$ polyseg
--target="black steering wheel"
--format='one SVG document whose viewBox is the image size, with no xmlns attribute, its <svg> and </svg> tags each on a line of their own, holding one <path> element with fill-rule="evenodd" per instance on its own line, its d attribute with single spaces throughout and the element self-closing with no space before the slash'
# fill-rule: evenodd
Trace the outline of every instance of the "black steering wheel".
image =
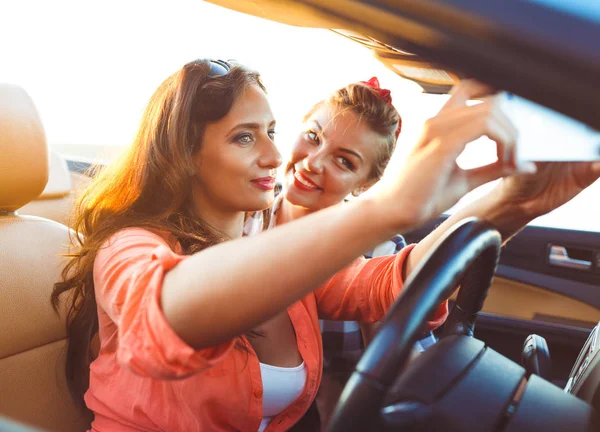
<svg viewBox="0 0 600 432">
<path fill-rule="evenodd" d="M 457 335 L 473 336 L 476 315 L 481 309 L 496 269 L 501 247 L 501 236 L 493 227 L 474 218 L 469 218 L 455 225 L 438 243 L 409 278 L 402 293 L 390 309 L 384 322 L 355 369 L 344 390 L 336 408 L 330 428 L 330 432 L 345 432 L 375 430 L 374 423 L 381 414 L 386 396 L 406 364 L 412 347 L 424 329 L 427 321 L 442 302 L 451 296 L 456 287 L 461 286 L 456 302 L 445 324 L 442 338 Z"/>
<path fill-rule="evenodd" d="M 517 432 L 536 430 L 548 432 L 588 432 L 600 430 L 600 418 L 591 405 L 534 374 L 528 375 L 523 367 L 503 356 L 473 337 L 475 319 L 483 304 L 496 269 L 501 247 L 501 235 L 486 223 L 471 218 L 458 223 L 440 240 L 407 281 L 405 288 L 388 313 L 385 321 L 355 369 L 340 398 L 330 428 L 332 432 L 398 431 L 459 432 L 472 431 Z M 438 305 L 460 285 L 460 289 L 456 302 L 444 326 L 441 339 L 405 368 L 411 349 Z"/>
</svg>

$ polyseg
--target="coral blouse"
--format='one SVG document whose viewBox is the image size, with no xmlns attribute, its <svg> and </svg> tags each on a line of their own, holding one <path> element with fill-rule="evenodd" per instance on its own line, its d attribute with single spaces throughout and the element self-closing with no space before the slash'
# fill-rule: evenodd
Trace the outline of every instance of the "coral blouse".
<svg viewBox="0 0 600 432">
<path fill-rule="evenodd" d="M 169 242 L 167 233 L 163 236 L 140 228 L 128 228 L 113 235 L 97 253 L 93 274 L 98 308 L 100 349 L 98 357 L 91 364 L 90 387 L 85 396 L 86 405 L 96 414 L 91 431 L 107 432 L 160 431 L 257 431 L 261 425 L 263 389 L 259 361 L 247 339 L 241 335 L 237 340 L 245 344 L 248 352 L 236 346 L 236 339 L 205 349 L 195 350 L 180 339 L 167 322 L 161 309 L 161 290 L 165 274 L 186 258 L 181 252 L 180 244 Z M 306 382 L 302 394 L 287 408 L 273 418 L 266 430 L 271 432 L 288 430 L 303 416 L 315 398 L 321 379 L 323 360 L 319 318 L 372 322 L 380 320 L 403 287 L 402 266 L 412 247 L 408 246 L 395 256 L 356 260 L 321 286 L 287 309 L 296 335 L 299 352 L 306 366 Z M 447 303 L 442 303 L 429 325 L 430 329 L 439 326 L 448 315 Z"/>
</svg>

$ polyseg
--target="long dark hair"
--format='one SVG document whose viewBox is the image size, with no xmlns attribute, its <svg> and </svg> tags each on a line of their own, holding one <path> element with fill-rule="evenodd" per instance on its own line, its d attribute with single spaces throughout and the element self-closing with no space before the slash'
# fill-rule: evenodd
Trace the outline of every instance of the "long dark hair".
<svg viewBox="0 0 600 432">
<path fill-rule="evenodd" d="M 98 315 L 93 282 L 93 265 L 99 248 L 116 232 L 128 227 L 140 227 L 169 232 L 181 245 L 185 254 L 190 254 L 226 240 L 223 235 L 196 216 L 191 207 L 191 178 L 195 173 L 193 157 L 200 147 L 205 126 L 226 116 L 239 94 L 249 85 L 256 85 L 265 90 L 257 73 L 236 64 L 224 75 L 211 75 L 211 60 L 199 60 L 187 64 L 164 81 L 150 99 L 134 142 L 118 160 L 95 174 L 92 182 L 76 202 L 71 225 L 74 231 L 71 239 L 74 251 L 62 273 L 62 280 L 54 285 L 51 301 L 55 311 L 59 311 L 59 297 L 66 301 L 68 343 L 65 372 L 69 389 L 74 400 L 84 408 L 83 396 L 89 386 L 89 368 L 92 358 L 91 343 L 98 330 Z M 266 227 L 270 216 L 266 210 L 263 219 Z"/>
</svg>

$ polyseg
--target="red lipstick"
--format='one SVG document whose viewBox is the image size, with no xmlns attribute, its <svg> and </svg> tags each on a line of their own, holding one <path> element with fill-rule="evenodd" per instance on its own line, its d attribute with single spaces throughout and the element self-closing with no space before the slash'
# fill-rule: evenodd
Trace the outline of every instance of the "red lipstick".
<svg viewBox="0 0 600 432">
<path fill-rule="evenodd" d="M 254 184 L 261 189 L 266 191 L 275 189 L 276 183 L 275 177 L 268 176 L 268 177 L 257 178 L 257 179 L 252 180 L 253 185 Z"/>
</svg>

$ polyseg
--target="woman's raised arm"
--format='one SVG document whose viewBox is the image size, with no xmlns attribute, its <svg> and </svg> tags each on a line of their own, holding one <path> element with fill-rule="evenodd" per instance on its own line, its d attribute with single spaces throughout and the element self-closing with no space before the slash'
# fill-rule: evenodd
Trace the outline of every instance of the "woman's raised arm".
<svg viewBox="0 0 600 432">
<path fill-rule="evenodd" d="M 323 282 L 358 256 L 394 234 L 409 231 L 435 218 L 475 187 L 514 172 L 511 159 L 502 157 L 490 170 L 472 172 L 460 170 L 455 161 L 468 143 L 484 135 L 496 141 L 503 154 L 511 154 L 514 138 L 512 126 L 496 121 L 496 108 L 490 99 L 476 106 L 467 106 L 463 102 L 459 109 L 442 111 L 434 121 L 429 122 L 422 137 L 409 157 L 403 170 L 377 185 L 378 190 L 369 198 L 344 206 L 326 209 L 256 236 L 222 243 L 189 257 L 166 274 L 161 295 L 163 312 L 168 322 L 181 338 L 195 348 L 209 347 L 244 333 L 272 317 L 319 286 Z"/>
</svg>

